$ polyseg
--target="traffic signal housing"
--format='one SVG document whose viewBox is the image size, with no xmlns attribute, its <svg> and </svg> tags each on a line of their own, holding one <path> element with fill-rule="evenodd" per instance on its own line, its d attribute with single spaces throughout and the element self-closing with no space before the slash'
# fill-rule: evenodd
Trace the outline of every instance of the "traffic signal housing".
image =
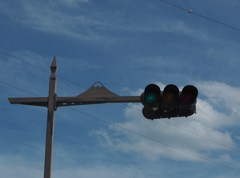
<svg viewBox="0 0 240 178">
<path fill-rule="evenodd" d="M 141 96 L 141 101 L 144 106 L 142 112 L 145 118 L 150 119 L 170 118 L 175 117 L 187 117 L 195 113 L 196 113 L 196 105 L 198 93 L 198 91 L 196 87 L 192 85 L 188 85 L 184 87 L 182 91 L 180 92 L 178 87 L 174 84 L 170 84 L 165 87 L 163 91 L 161 91 L 159 86 L 155 84 L 150 84 L 148 85 L 147 85 L 144 91 Z"/>
<path fill-rule="evenodd" d="M 141 96 L 141 101 L 144 106 L 142 112 L 145 118 L 151 119 L 158 118 L 159 111 L 158 111 L 160 107 L 159 103 L 161 95 L 161 91 L 159 87 L 155 84 L 148 84 L 150 85 L 146 86 L 144 92 Z"/>
<path fill-rule="evenodd" d="M 196 87 L 192 85 L 188 85 L 184 87 L 180 95 L 179 104 L 179 111 L 178 115 L 181 116 L 186 116 L 186 117 L 191 115 L 195 113 L 196 113 L 196 105 L 198 93 L 198 91 Z"/>
</svg>

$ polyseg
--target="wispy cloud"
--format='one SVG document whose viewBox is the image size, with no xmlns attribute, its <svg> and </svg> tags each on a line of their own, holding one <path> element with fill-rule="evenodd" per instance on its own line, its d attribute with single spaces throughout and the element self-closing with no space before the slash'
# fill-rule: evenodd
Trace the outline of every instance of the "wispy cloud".
<svg viewBox="0 0 240 178">
<path fill-rule="evenodd" d="M 134 33 L 138 32 L 143 33 L 148 33 L 163 32 L 178 34 L 201 40 L 206 40 L 210 38 L 207 33 L 193 27 L 180 20 L 167 20 L 160 16 L 156 18 L 152 15 L 145 16 L 144 19 L 133 16 L 136 18 L 129 18 L 121 8 L 106 12 L 101 11 L 97 9 L 84 9 L 84 4 L 89 3 L 94 3 L 87 0 L 62 0 L 57 2 L 53 1 L 48 2 L 48 6 L 45 5 L 45 2 L 33 1 L 25 1 L 25 0 L 18 4 L 17 10 L 10 5 L 4 4 L 0 7 L 3 13 L 7 14 L 11 19 L 29 28 L 47 33 L 63 35 L 84 40 L 99 40 L 106 39 L 107 34 L 110 41 L 111 32 L 129 32 Z M 63 11 L 62 7 L 65 7 Z"/>
<path fill-rule="evenodd" d="M 57 0 L 59 1 L 50 0 L 50 4 L 52 4 L 56 6 L 62 6 L 67 7 L 73 9 L 77 8 L 83 3 L 88 3 L 91 1 L 89 0 Z"/>
<path fill-rule="evenodd" d="M 219 112 L 227 112 L 227 113 L 230 117 L 227 122 L 233 124 L 237 124 L 236 119 L 238 119 L 240 115 L 240 89 L 236 87 L 228 85 L 229 84 L 213 81 L 215 82 L 210 82 L 202 81 L 204 82 L 199 82 L 197 83 L 198 87 L 202 94 L 206 96 L 209 102 L 217 108 Z"/>
<path fill-rule="evenodd" d="M 11 20 L 16 22 L 29 28 L 53 34 L 58 34 L 83 39 L 93 39 L 98 38 L 91 31 L 91 27 L 95 25 L 101 23 L 89 17 L 87 17 L 80 13 L 77 15 L 71 15 L 71 13 L 65 13 L 67 12 L 71 12 L 72 9 L 78 8 L 82 7 L 78 4 L 89 2 L 86 0 L 74 0 L 68 1 L 62 0 L 57 2 L 52 1 L 48 2 L 48 6 L 45 5 L 45 2 L 31 1 L 33 2 L 26 1 L 22 1 L 18 5 L 18 7 L 12 6 L 9 4 L 2 4 L 0 7 L 3 13 L 7 15 Z M 61 6 L 70 8 L 63 13 Z"/>
<path fill-rule="evenodd" d="M 39 163 L 36 161 L 36 163 L 32 162 L 31 163 L 27 161 L 26 162 L 26 158 L 21 156 L 22 155 L 0 155 L 0 169 L 1 175 L 2 177 L 15 178 L 15 177 L 22 178 L 33 178 L 42 177 L 43 175 L 41 168 L 40 168 L 37 166 L 35 166 Z"/>
</svg>

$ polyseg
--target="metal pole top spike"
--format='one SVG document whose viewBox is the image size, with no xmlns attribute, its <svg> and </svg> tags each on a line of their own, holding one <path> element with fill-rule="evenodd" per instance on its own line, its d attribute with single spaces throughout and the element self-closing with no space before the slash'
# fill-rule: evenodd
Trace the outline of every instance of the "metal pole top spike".
<svg viewBox="0 0 240 178">
<path fill-rule="evenodd" d="M 54 55 L 51 65 L 51 67 L 50 67 L 52 72 L 55 72 L 57 68 L 56 61 L 56 56 Z"/>
</svg>

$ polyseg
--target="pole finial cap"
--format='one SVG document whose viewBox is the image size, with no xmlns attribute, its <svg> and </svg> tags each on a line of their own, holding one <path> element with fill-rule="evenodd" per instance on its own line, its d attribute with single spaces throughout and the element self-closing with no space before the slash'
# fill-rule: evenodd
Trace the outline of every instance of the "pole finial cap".
<svg viewBox="0 0 240 178">
<path fill-rule="evenodd" d="M 56 61 L 56 56 L 54 55 L 51 65 L 51 67 L 50 67 L 52 72 L 55 72 L 57 68 Z"/>
</svg>

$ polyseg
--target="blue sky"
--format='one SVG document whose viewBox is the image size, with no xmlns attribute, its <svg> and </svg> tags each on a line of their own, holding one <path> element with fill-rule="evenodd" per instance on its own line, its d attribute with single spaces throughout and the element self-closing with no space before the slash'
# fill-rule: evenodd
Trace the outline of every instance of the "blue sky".
<svg viewBox="0 0 240 178">
<path fill-rule="evenodd" d="M 166 84 L 174 83 L 181 88 L 189 83 L 197 86 L 199 93 L 196 115 L 186 118 L 163 119 L 151 121 L 144 118 L 141 112 L 142 104 L 111 104 L 67 107 L 58 109 L 55 118 L 55 133 L 52 177 L 64 178 L 68 177 L 77 178 L 82 177 L 95 178 L 130 178 L 134 177 L 145 178 L 167 177 L 172 178 L 187 177 L 225 178 L 229 177 L 238 178 L 240 174 L 240 85 L 239 75 L 240 57 L 240 29 L 239 18 L 240 0 L 198 0 L 192 1 L 162 0 L 100 0 L 46 0 L 42 1 L 32 0 L 10 1 L 2 0 L 0 4 L 0 91 L 0 173 L 1 177 L 16 178 L 34 178 L 43 177 L 46 122 L 47 112 L 45 108 L 9 104 L 7 97 L 29 97 L 48 96 L 49 69 L 53 56 L 56 55 L 58 68 L 57 75 L 57 96 L 75 96 L 86 90 L 96 81 L 100 81 L 115 93 L 122 95 L 140 95 L 146 85 L 150 83 L 156 83 L 163 89 Z"/>
</svg>

